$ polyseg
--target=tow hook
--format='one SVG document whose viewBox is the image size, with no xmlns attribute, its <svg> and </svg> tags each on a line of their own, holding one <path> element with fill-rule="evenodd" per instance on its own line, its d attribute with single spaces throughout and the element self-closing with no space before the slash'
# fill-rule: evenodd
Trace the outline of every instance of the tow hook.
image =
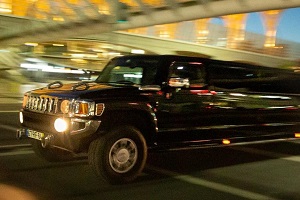
<svg viewBox="0 0 300 200">
<path fill-rule="evenodd" d="M 22 138 L 26 137 L 25 129 L 18 129 L 16 134 L 16 138 L 18 139 L 22 139 Z"/>
<path fill-rule="evenodd" d="M 42 138 L 41 143 L 42 147 L 45 148 L 46 148 L 50 146 L 52 141 L 54 137 L 53 135 L 49 135 L 44 138 Z"/>
</svg>

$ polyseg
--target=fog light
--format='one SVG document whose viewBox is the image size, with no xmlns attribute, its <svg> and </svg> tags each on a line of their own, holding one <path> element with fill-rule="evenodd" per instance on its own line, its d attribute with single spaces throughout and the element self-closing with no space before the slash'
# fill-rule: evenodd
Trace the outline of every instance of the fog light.
<svg viewBox="0 0 300 200">
<path fill-rule="evenodd" d="M 54 127 L 57 132 L 63 132 L 67 130 L 68 126 L 68 125 L 67 121 L 61 118 L 57 118 L 59 119 L 56 119 L 54 123 Z"/>
<path fill-rule="evenodd" d="M 21 112 L 19 112 L 19 119 L 21 124 L 24 122 L 23 117 L 23 113 Z"/>
</svg>

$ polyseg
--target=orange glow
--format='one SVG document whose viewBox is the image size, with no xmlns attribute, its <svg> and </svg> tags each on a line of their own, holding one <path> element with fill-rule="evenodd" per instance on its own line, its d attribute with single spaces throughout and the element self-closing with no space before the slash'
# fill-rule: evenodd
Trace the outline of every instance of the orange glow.
<svg viewBox="0 0 300 200">
<path fill-rule="evenodd" d="M 7 199 L 22 200 L 20 199 L 27 200 L 37 200 L 38 198 L 32 193 L 26 190 L 13 186 L 2 184 L 0 184 L 0 187 L 1 199 Z"/>
<path fill-rule="evenodd" d="M 295 133 L 295 137 L 298 138 L 300 138 L 300 133 Z"/>
<path fill-rule="evenodd" d="M 28 100 L 28 96 L 26 95 L 24 95 L 22 105 L 22 106 L 24 109 L 26 105 Z"/>
<path fill-rule="evenodd" d="M 223 144 L 227 145 L 231 143 L 230 140 L 226 139 L 223 139 L 222 142 Z"/>
<path fill-rule="evenodd" d="M 88 114 L 88 103 L 80 103 L 79 106 L 79 113 L 77 114 Z"/>
<path fill-rule="evenodd" d="M 103 114 L 105 107 L 106 106 L 102 103 L 100 103 L 96 105 L 96 114 L 97 116 L 101 116 Z"/>
</svg>

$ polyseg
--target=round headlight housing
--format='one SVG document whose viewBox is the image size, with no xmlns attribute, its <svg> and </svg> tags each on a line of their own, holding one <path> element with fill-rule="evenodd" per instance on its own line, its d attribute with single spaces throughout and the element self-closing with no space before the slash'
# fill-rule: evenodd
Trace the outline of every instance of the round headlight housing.
<svg viewBox="0 0 300 200">
<path fill-rule="evenodd" d="M 57 118 L 54 123 L 54 127 L 57 132 L 63 132 L 67 130 L 68 128 L 68 123 L 65 119 L 61 118 Z"/>
<path fill-rule="evenodd" d="M 69 112 L 70 102 L 69 100 L 63 100 L 61 103 L 60 108 L 61 112 L 65 114 Z"/>
</svg>

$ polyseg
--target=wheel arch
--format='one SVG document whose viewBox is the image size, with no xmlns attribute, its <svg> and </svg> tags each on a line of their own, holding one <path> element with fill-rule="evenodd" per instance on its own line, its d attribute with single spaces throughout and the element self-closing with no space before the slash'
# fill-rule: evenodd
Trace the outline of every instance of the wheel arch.
<svg viewBox="0 0 300 200">
<path fill-rule="evenodd" d="M 154 144 L 157 131 L 157 129 L 156 116 L 152 113 L 146 112 L 148 111 L 135 109 L 133 110 L 115 110 L 103 115 L 101 119 L 101 125 L 98 131 L 98 134 L 102 135 L 107 133 L 111 130 L 118 126 L 123 126 L 128 125 L 132 126 L 136 128 L 141 132 L 144 137 L 146 141 L 148 146 L 152 146 Z"/>
</svg>

